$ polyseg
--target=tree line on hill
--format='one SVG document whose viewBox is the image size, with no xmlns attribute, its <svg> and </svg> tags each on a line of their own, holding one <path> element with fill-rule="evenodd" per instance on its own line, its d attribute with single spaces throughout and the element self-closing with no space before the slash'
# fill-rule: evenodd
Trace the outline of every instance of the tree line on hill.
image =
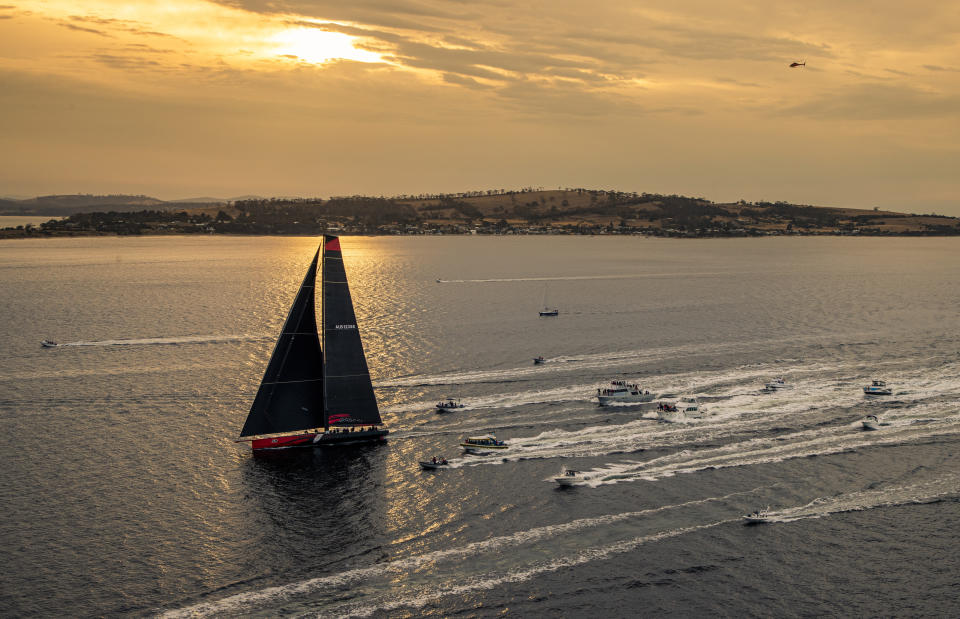
<svg viewBox="0 0 960 619">
<path fill-rule="evenodd" d="M 578 189 L 546 191 L 532 190 L 515 191 L 493 190 L 486 192 L 389 197 L 350 196 L 329 198 L 255 198 L 238 200 L 228 205 L 203 204 L 202 208 L 168 209 L 169 205 L 136 211 L 113 210 L 75 213 L 64 219 L 21 230 L 25 234 L 135 234 L 168 233 L 319 234 L 331 229 L 351 233 L 381 234 L 473 231 L 481 233 L 530 232 L 535 228 L 556 233 L 635 233 L 692 236 L 714 236 L 770 233 L 772 227 L 786 232 L 849 231 L 858 227 L 867 233 L 891 233 L 882 229 L 886 220 L 913 217 L 894 213 L 850 215 L 839 209 L 771 202 L 716 204 L 702 197 Z M 899 233 L 959 234 L 957 220 L 945 217 L 943 222 Z"/>
</svg>

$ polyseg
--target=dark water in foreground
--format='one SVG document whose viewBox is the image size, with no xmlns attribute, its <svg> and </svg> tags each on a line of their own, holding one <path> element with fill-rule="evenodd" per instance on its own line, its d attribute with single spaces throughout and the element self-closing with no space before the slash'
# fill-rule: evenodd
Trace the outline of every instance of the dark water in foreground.
<svg viewBox="0 0 960 619">
<path fill-rule="evenodd" d="M 960 281 L 960 242 L 955 239 L 761 239 L 684 241 L 602 238 L 345 238 L 344 253 L 381 408 L 393 434 L 384 447 L 295 451 L 260 459 L 235 442 L 278 330 L 317 242 L 306 238 L 167 238 L 16 241 L 0 244 L 2 437 L 0 583 L 4 615 L 335 616 L 656 615 L 956 615 L 960 606 Z M 610 379 L 636 380 L 655 392 L 698 396 L 710 415 L 686 423 L 660 424 L 653 411 L 627 407 L 598 408 L 589 396 Z M 491 431 L 511 444 L 508 453 L 464 458 L 456 447 L 459 437 Z M 550 480 L 564 465 L 588 472 L 584 484 L 561 491 Z M 867 400 L 860 390 L 872 378 L 887 379 L 895 395 Z M 452 470 L 421 472 L 415 461 L 438 453 L 451 458 Z M 432 413 L 435 400 L 460 395 L 469 407 L 446 416 Z M 743 527 L 741 515 L 769 505 L 773 524 Z M 763 394 L 762 384 L 782 374 L 794 389 Z M 873 412 L 888 425 L 863 432 L 859 419 Z M 559 318 L 537 317 L 545 293 Z M 49 351 L 38 347 L 44 337 L 67 345 Z M 535 368 L 530 358 L 542 354 L 549 362 Z"/>
</svg>

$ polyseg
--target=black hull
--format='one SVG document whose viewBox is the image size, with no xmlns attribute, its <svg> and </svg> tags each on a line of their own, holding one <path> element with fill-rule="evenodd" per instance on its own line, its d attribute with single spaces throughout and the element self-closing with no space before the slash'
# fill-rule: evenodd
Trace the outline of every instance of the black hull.
<svg viewBox="0 0 960 619">
<path fill-rule="evenodd" d="M 266 452 L 290 449 L 365 444 L 384 442 L 390 431 L 383 429 L 376 429 L 350 432 L 329 432 L 321 434 L 313 433 L 275 438 L 259 439 L 254 440 L 251 445 L 254 452 Z"/>
<path fill-rule="evenodd" d="M 384 429 L 371 430 L 348 432 L 335 432 L 331 431 L 324 434 L 314 445 L 319 447 L 328 446 L 341 446 L 354 444 L 373 443 L 385 441 L 389 431 Z"/>
</svg>

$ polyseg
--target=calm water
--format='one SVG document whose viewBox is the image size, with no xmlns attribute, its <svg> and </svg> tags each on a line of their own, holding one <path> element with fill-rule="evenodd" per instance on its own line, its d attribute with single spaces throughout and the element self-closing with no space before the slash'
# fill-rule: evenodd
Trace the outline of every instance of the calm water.
<svg viewBox="0 0 960 619">
<path fill-rule="evenodd" d="M 315 238 L 191 238 L 18 240 L 0 244 L 0 344 L 0 417 L 2 421 L 0 587 L 5 615 L 331 616 L 668 615 L 956 615 L 960 606 L 960 288 L 958 239 L 801 238 L 679 241 L 626 238 L 343 238 L 344 253 L 381 409 L 393 435 L 384 446 L 296 451 L 255 459 L 246 445 L 234 443 L 293 295 L 316 246 Z M 589 397 L 610 379 L 636 380 L 655 392 L 698 396 L 710 415 L 680 424 L 661 424 L 649 408 L 597 406 Z M 459 437 L 491 431 L 510 443 L 509 452 L 483 458 L 458 454 Z M 587 482 L 562 491 L 549 481 L 564 465 L 588 472 Z M 742 526 L 741 515 L 767 505 L 776 515 L 772 525 Z M 887 379 L 895 395 L 867 400 L 860 390 L 872 378 Z M 415 461 L 436 454 L 451 458 L 451 470 L 420 472 Z M 461 396 L 468 408 L 438 416 L 431 405 L 443 396 Z M 782 374 L 793 390 L 763 394 L 763 383 Z M 860 418 L 873 412 L 887 424 L 874 433 L 861 430 Z M 544 296 L 562 311 L 558 318 L 537 317 Z M 60 341 L 60 349 L 40 349 L 43 337 Z"/>
</svg>

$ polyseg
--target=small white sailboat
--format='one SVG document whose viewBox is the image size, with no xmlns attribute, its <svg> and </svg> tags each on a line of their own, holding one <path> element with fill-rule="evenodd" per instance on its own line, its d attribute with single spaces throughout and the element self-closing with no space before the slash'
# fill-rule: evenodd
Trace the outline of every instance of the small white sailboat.
<svg viewBox="0 0 960 619">
<path fill-rule="evenodd" d="M 885 381 L 879 380 L 872 380 L 871 385 L 863 387 L 864 395 L 892 395 L 892 390 L 886 385 Z"/>
<path fill-rule="evenodd" d="M 864 430 L 879 430 L 882 423 L 879 417 L 871 414 L 866 416 L 862 421 L 862 426 Z"/>
<path fill-rule="evenodd" d="M 539 316 L 544 317 L 550 316 L 555 317 L 559 315 L 559 309 L 555 307 L 550 307 L 547 303 L 547 290 L 546 285 L 544 289 L 543 302 L 543 309 L 539 311 Z"/>
</svg>

